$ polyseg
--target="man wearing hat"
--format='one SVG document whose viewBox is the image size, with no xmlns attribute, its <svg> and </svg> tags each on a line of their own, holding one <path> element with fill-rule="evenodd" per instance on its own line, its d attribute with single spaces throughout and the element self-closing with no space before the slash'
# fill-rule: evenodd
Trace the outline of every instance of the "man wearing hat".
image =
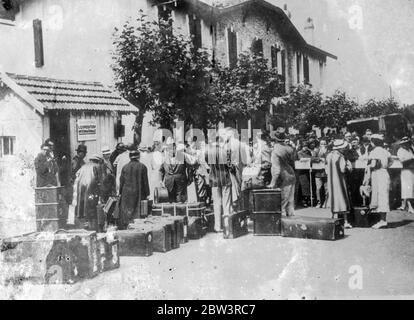
<svg viewBox="0 0 414 320">
<path fill-rule="evenodd" d="M 123 142 L 118 142 L 115 149 L 111 154 L 109 160 L 112 166 L 114 166 L 114 163 L 117 157 L 121 154 L 126 151 L 126 148 Z"/>
<path fill-rule="evenodd" d="M 277 132 L 272 136 L 275 143 L 271 156 L 271 170 L 272 178 L 271 182 L 268 186 L 268 188 L 281 188 L 281 206 L 282 214 L 289 216 L 294 216 L 294 199 L 296 178 L 295 171 L 294 150 L 289 146 L 285 145 L 286 136 L 284 132 Z"/>
<path fill-rule="evenodd" d="M 351 228 L 351 226 L 348 222 L 347 215 L 350 213 L 351 205 L 349 197 L 348 186 L 346 180 L 346 174 L 352 170 L 352 166 L 350 162 L 346 160 L 344 153 L 348 150 L 349 146 L 347 142 L 342 139 L 336 139 L 333 144 L 333 151 L 327 155 L 326 162 L 327 160 L 328 189 L 329 198 L 332 215 L 344 216 L 346 228 Z"/>
<path fill-rule="evenodd" d="M 120 189 L 119 189 L 121 197 L 120 202 L 120 215 L 119 226 L 121 229 L 126 228 L 132 219 L 137 218 L 140 211 L 141 200 L 146 200 L 148 197 L 150 192 L 149 187 L 147 167 L 139 161 L 140 157 L 140 152 L 137 150 L 129 152 L 130 162 L 123 167 L 120 178 Z"/>
<path fill-rule="evenodd" d="M 136 150 L 134 144 L 130 143 L 125 146 L 126 151 L 125 151 L 118 155 L 118 156 L 115 160 L 113 165 L 115 169 L 116 173 L 116 190 L 117 194 L 120 194 L 119 190 L 120 178 L 123 167 L 130 162 L 129 152 Z"/>
<path fill-rule="evenodd" d="M 58 172 L 58 167 L 51 155 L 51 151 L 49 145 L 43 143 L 41 147 L 41 152 L 37 155 L 34 162 L 36 173 L 36 187 L 57 186 L 58 184 L 57 174 Z"/>
<path fill-rule="evenodd" d="M 77 173 L 74 188 L 73 200 L 72 204 L 76 206 L 76 217 L 81 221 L 85 222 L 85 225 L 88 229 L 98 231 L 97 216 L 97 206 L 101 197 L 101 182 L 102 177 L 101 164 L 103 160 L 100 155 L 94 155 L 89 158 L 89 162 L 82 166 Z"/>
<path fill-rule="evenodd" d="M 76 178 L 76 174 L 79 170 L 85 163 L 84 158 L 86 157 L 87 151 L 87 146 L 85 145 L 78 145 L 77 149 L 76 150 L 77 154 L 73 158 L 71 166 L 72 170 L 71 174 L 72 182 L 74 182 Z"/>
</svg>

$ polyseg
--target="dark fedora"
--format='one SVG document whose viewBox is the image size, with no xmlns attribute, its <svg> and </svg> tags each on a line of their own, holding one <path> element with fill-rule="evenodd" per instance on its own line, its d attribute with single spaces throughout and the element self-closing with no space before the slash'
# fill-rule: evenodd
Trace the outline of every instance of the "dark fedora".
<svg viewBox="0 0 414 320">
<path fill-rule="evenodd" d="M 272 132 L 271 136 L 272 140 L 276 141 L 277 142 L 285 142 L 286 138 L 286 134 L 285 133 L 280 131 L 275 131 L 277 132 Z"/>
<path fill-rule="evenodd" d="M 87 153 L 87 146 L 85 145 L 78 145 L 77 149 L 75 150 L 78 152 L 82 152 Z"/>
<path fill-rule="evenodd" d="M 129 156 L 131 160 L 135 159 L 139 159 L 140 157 L 140 151 L 136 150 L 134 150 L 130 152 L 129 155 Z"/>
</svg>

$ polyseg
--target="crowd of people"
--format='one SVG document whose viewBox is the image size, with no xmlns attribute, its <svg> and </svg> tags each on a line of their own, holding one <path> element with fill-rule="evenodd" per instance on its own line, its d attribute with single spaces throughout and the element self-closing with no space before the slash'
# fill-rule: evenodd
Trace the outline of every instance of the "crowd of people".
<svg viewBox="0 0 414 320">
<path fill-rule="evenodd" d="M 209 142 L 193 140 L 185 143 L 178 143 L 171 138 L 155 137 L 151 147 L 137 147 L 133 144 L 118 143 L 114 150 L 104 146 L 101 153 L 87 157 L 87 146 L 80 144 L 76 150 L 76 154 L 71 161 L 69 180 L 62 182 L 60 163 L 55 154 L 53 140 L 46 140 L 35 160 L 37 187 L 66 186 L 68 203 L 75 207 L 77 219 L 83 222 L 85 228 L 103 230 L 106 224 L 113 224 L 122 229 L 133 219 L 139 216 L 141 201 L 152 197 L 156 187 L 166 187 L 170 202 L 204 202 L 208 205 L 212 204 L 215 216 L 215 232 L 221 232 L 228 218 L 235 210 L 239 210 L 245 206 L 248 191 L 253 188 L 281 189 L 283 215 L 292 216 L 298 206 L 307 207 L 313 204 L 319 208 L 330 208 L 332 214 L 344 218 L 346 227 L 352 228 L 347 216 L 355 206 L 368 205 L 373 211 L 381 213 L 381 221 L 372 228 L 382 228 L 387 226 L 386 214 L 390 212 L 389 194 L 391 182 L 388 169 L 392 161 L 392 155 L 397 156 L 403 165 L 401 172 L 401 209 L 414 213 L 411 201 L 414 197 L 414 152 L 412 140 L 406 137 L 391 146 L 386 145 L 383 134 L 373 134 L 369 129 L 361 138 L 355 133 L 346 132 L 342 135 L 328 135 L 318 138 L 314 132 L 303 136 L 291 136 L 280 130 L 270 133 L 262 130 L 249 144 L 238 140 L 237 131 L 231 128 L 222 128 L 215 139 Z M 117 209 L 103 220 L 98 217 L 98 206 L 105 204 L 113 197 L 119 199 Z M 295 163 L 320 164 L 313 170 L 299 166 L 297 170 Z M 365 169 L 356 170 L 354 164 L 358 159 L 366 161 Z"/>
</svg>

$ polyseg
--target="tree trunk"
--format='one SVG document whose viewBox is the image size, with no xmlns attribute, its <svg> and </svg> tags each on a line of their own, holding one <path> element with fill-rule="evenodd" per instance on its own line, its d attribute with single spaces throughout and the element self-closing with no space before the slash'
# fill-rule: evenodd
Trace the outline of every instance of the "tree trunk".
<svg viewBox="0 0 414 320">
<path fill-rule="evenodd" d="M 142 127 L 143 125 L 144 113 L 142 112 L 140 110 L 136 116 L 134 127 L 134 144 L 135 146 L 139 146 L 141 144 L 142 136 Z"/>
</svg>

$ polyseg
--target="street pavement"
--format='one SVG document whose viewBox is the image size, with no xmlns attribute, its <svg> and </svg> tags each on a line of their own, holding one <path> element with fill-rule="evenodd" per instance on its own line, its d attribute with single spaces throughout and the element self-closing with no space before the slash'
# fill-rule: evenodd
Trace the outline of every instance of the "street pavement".
<svg viewBox="0 0 414 320">
<path fill-rule="evenodd" d="M 149 257 L 121 257 L 121 267 L 116 270 L 104 273 L 93 279 L 87 280 L 71 285 L 53 285 L 45 286 L 26 283 L 20 286 L 0 288 L 0 298 L 5 299 L 207 299 L 352 299 L 403 299 L 414 296 L 414 215 L 399 211 L 394 211 L 388 216 L 389 228 L 380 230 L 366 229 L 358 229 L 346 230 L 346 237 L 338 241 L 326 241 L 295 239 L 279 237 L 256 237 L 251 234 L 237 239 L 224 240 L 221 234 L 209 234 L 202 239 L 183 244 L 179 249 L 164 253 L 156 253 Z M 297 211 L 296 215 L 330 217 L 328 210 L 310 208 Z"/>
</svg>

